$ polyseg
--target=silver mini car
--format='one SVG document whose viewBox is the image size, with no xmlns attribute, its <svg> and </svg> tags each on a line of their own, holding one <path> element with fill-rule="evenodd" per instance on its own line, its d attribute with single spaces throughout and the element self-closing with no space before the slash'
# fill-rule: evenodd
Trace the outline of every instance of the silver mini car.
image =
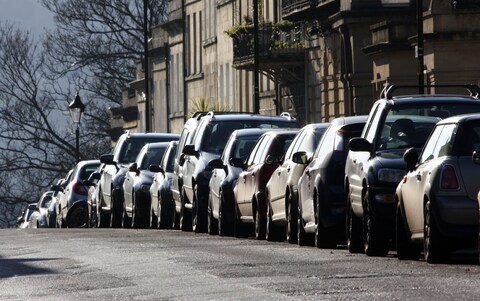
<svg viewBox="0 0 480 301">
<path fill-rule="evenodd" d="M 438 123 L 433 130 L 420 156 L 413 147 L 405 152 L 404 157 L 409 171 L 397 187 L 396 194 L 396 230 L 397 252 L 399 259 L 419 259 L 423 245 L 424 256 L 427 262 L 432 263 L 443 261 L 453 251 L 464 248 L 477 247 L 479 230 L 479 207 L 477 199 L 480 183 L 476 177 L 480 174 L 480 114 L 470 114 L 448 118 Z"/>
</svg>

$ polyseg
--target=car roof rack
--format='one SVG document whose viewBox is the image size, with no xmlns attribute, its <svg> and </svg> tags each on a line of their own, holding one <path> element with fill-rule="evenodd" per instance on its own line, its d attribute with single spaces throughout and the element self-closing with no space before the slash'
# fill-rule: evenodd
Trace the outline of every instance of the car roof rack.
<svg viewBox="0 0 480 301">
<path fill-rule="evenodd" d="M 465 88 L 469 92 L 471 97 L 478 99 L 480 95 L 480 88 L 475 84 L 439 84 L 437 85 L 424 85 L 423 88 L 433 88 L 437 87 L 444 88 Z M 387 84 L 383 89 L 380 94 L 380 98 L 392 99 L 394 91 L 400 88 L 418 88 L 418 85 L 393 85 Z"/>
<path fill-rule="evenodd" d="M 291 114 L 287 112 L 282 112 L 280 115 L 280 117 L 282 117 L 286 118 L 290 120 L 295 120 L 295 118 L 291 116 Z"/>
</svg>

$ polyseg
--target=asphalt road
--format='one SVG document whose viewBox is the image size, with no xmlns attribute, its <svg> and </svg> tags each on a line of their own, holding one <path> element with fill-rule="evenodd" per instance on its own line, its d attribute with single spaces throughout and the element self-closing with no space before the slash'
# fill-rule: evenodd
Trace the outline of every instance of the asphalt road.
<svg viewBox="0 0 480 301">
<path fill-rule="evenodd" d="M 345 248 L 321 250 L 313 247 L 300 247 L 283 243 L 260 242 L 253 239 L 226 238 L 177 231 L 116 229 L 13 229 L 0 231 L 0 300 L 247 300 L 480 300 L 480 267 L 475 256 L 453 258 L 448 264 L 430 265 L 423 261 L 399 261 L 394 255 L 384 258 L 373 258 L 360 254 L 349 254 Z"/>
</svg>

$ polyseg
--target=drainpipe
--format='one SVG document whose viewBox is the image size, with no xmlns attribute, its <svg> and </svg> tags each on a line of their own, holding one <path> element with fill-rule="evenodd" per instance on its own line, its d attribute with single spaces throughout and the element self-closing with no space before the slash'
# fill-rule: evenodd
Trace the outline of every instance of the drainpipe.
<svg viewBox="0 0 480 301">
<path fill-rule="evenodd" d="M 144 44 L 144 79 L 145 101 L 145 131 L 146 133 L 150 132 L 150 122 L 151 118 L 150 113 L 150 103 L 149 86 L 149 64 L 148 59 L 149 61 L 148 48 L 148 23 L 147 25 L 148 19 L 148 0 L 143 0 L 143 22 Z"/>
<path fill-rule="evenodd" d="M 170 86 L 170 52 L 169 45 L 168 43 L 164 43 L 165 53 L 165 65 L 166 75 L 165 86 L 166 106 L 166 117 L 167 121 L 166 126 L 167 124 L 166 131 L 170 133 L 170 116 L 171 112 L 170 101 L 170 90 L 169 92 Z"/>
<path fill-rule="evenodd" d="M 354 97 L 352 81 L 353 67 L 353 57 L 352 59 L 353 54 L 349 31 L 348 27 L 344 24 L 340 29 L 342 36 L 344 47 L 343 51 L 345 64 L 344 65 L 344 75 L 347 86 L 348 91 L 347 114 L 351 116 L 355 115 L 354 108 Z"/>
<path fill-rule="evenodd" d="M 186 122 L 188 113 L 188 107 L 187 88 L 187 84 L 185 79 L 187 75 L 187 55 L 186 50 L 187 52 L 186 43 L 186 13 L 185 0 L 182 0 L 182 19 L 184 23 L 182 29 L 182 34 L 183 36 L 182 46 L 183 74 L 183 102 L 184 122 Z"/>
</svg>

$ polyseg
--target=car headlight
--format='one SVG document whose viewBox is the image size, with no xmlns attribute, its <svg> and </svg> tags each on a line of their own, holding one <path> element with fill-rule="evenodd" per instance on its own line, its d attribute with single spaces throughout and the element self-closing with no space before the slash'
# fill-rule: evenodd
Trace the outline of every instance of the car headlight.
<svg viewBox="0 0 480 301">
<path fill-rule="evenodd" d="M 406 173 L 406 171 L 404 170 L 383 168 L 378 171 L 378 180 L 382 182 L 393 182 L 398 183 L 402 180 Z"/>
</svg>

